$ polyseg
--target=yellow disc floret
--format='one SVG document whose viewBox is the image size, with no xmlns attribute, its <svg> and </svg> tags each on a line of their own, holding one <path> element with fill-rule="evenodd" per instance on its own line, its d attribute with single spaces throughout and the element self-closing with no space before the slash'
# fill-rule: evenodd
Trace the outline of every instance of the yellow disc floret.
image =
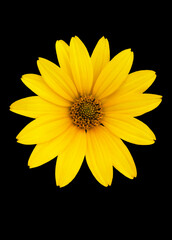
<svg viewBox="0 0 172 240">
<path fill-rule="evenodd" d="M 93 127 L 97 126 L 101 124 L 101 120 L 103 116 L 102 110 L 102 106 L 100 101 L 96 99 L 91 95 L 89 96 L 85 96 L 75 100 L 75 101 L 70 108 L 70 115 L 72 119 L 73 123 L 73 124 L 82 129 L 88 130 L 89 129 Z"/>
</svg>

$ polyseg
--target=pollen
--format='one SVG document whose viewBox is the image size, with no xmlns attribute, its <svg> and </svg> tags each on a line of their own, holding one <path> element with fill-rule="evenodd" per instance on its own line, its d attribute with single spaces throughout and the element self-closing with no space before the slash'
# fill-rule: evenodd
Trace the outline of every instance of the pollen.
<svg viewBox="0 0 172 240">
<path fill-rule="evenodd" d="M 85 96 L 75 100 L 70 108 L 70 116 L 72 119 L 73 124 L 80 128 L 81 129 L 85 129 L 85 131 L 86 131 L 91 128 L 95 127 L 101 124 L 101 121 L 103 117 L 102 105 L 101 102 L 91 95 L 89 96 Z"/>
</svg>

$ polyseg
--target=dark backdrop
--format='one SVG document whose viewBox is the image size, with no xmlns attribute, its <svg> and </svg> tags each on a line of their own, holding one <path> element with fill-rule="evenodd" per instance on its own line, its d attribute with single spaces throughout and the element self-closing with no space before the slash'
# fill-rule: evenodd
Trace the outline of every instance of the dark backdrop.
<svg viewBox="0 0 172 240">
<path fill-rule="evenodd" d="M 168 111 L 170 81 L 171 75 L 168 74 L 168 50 L 168 46 L 170 35 L 168 31 L 168 16 L 162 16 L 163 9 L 158 6 L 152 7 L 136 6 L 137 10 L 128 11 L 128 6 L 124 9 L 118 6 L 112 10 L 113 6 L 109 6 L 100 12 L 96 9 L 83 10 L 85 6 L 80 6 L 80 11 L 72 12 L 68 5 L 69 16 L 65 7 L 61 8 L 52 7 L 36 9 L 32 6 L 21 6 L 12 16 L 4 29 L 4 33 L 5 64 L 4 69 L 5 75 L 3 80 L 7 88 L 5 93 L 7 97 L 6 112 L 7 119 L 4 124 L 5 134 L 5 139 L 4 143 L 5 155 L 0 157 L 6 166 L 7 172 L 3 177 L 3 182 L 12 202 L 11 209 L 21 209 L 28 214 L 28 207 L 33 206 L 44 212 L 46 206 L 50 207 L 54 203 L 54 209 L 81 209 L 81 217 L 86 211 L 86 206 L 91 205 L 98 213 L 102 211 L 106 212 L 114 208 L 114 214 L 119 208 L 123 211 L 128 210 L 132 212 L 132 208 L 144 212 L 143 207 L 148 206 L 155 214 L 157 206 L 161 206 L 162 197 L 166 201 L 169 191 L 167 187 L 169 182 L 169 175 L 168 171 L 171 156 L 169 155 L 170 145 L 168 135 L 169 131 L 169 115 Z M 15 137 L 18 133 L 31 119 L 13 113 L 8 111 L 9 105 L 14 101 L 34 94 L 19 80 L 24 73 L 39 73 L 36 64 L 38 57 L 42 57 L 56 63 L 55 40 L 62 39 L 68 43 L 71 37 L 76 35 L 82 39 L 90 53 L 91 53 L 98 40 L 104 35 L 110 41 L 111 58 L 120 51 L 130 47 L 134 53 L 134 62 L 131 71 L 148 69 L 156 71 L 157 79 L 147 92 L 163 95 L 163 101 L 157 109 L 138 118 L 146 123 L 154 132 L 157 138 L 155 145 L 145 146 L 140 146 L 127 143 L 126 144 L 134 158 L 138 172 L 138 177 L 133 180 L 129 180 L 114 169 L 114 176 L 112 186 L 105 188 L 96 181 L 89 170 L 85 161 L 75 179 L 67 186 L 61 189 L 55 186 L 55 160 L 35 169 L 29 169 L 27 165 L 28 159 L 33 147 L 16 143 Z M 163 208 L 158 209 L 164 212 Z"/>
</svg>

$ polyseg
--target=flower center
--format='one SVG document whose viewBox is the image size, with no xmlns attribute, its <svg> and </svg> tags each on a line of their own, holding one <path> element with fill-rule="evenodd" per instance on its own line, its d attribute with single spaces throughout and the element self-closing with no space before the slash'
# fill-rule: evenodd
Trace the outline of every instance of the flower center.
<svg viewBox="0 0 172 240">
<path fill-rule="evenodd" d="M 73 124 L 82 129 L 85 129 L 86 131 L 91 128 L 97 126 L 101 124 L 101 120 L 103 116 L 102 110 L 102 106 L 99 100 L 96 99 L 92 96 L 86 96 L 82 97 L 79 97 L 81 98 L 75 100 L 75 101 L 70 108 L 70 116 L 72 119 Z"/>
</svg>

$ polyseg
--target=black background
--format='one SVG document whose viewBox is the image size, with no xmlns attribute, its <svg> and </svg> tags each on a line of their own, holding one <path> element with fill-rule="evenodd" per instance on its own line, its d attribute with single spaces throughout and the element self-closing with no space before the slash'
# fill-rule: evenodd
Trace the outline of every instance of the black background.
<svg viewBox="0 0 172 240">
<path fill-rule="evenodd" d="M 168 54 L 170 50 L 168 46 L 170 36 L 169 32 L 168 15 L 163 11 L 167 8 L 161 8 L 157 5 L 153 7 L 146 5 L 132 6 L 117 6 L 109 5 L 100 9 L 84 5 L 73 12 L 73 6 L 58 6 L 53 5 L 40 7 L 31 6 L 27 4 L 12 12 L 11 18 L 4 28 L 5 50 L 4 71 L 5 75 L 3 80 L 7 88 L 5 93 L 7 97 L 6 112 L 7 119 L 4 124 L 5 133 L 4 142 L 5 156 L 1 155 L 2 162 L 5 162 L 5 169 L 2 183 L 5 187 L 7 199 L 10 199 L 10 206 L 16 216 L 19 211 L 23 211 L 23 219 L 34 209 L 32 217 L 39 210 L 43 216 L 45 212 L 49 212 L 56 217 L 55 211 L 62 210 L 68 221 L 71 216 L 68 212 L 78 210 L 79 217 L 83 217 L 87 212 L 87 207 L 93 209 L 91 217 L 101 216 L 102 211 L 115 217 L 116 211 L 122 211 L 122 215 L 129 210 L 129 216 L 144 214 L 144 208 L 149 209 L 147 214 L 151 216 L 159 215 L 165 211 L 161 204 L 163 200 L 168 201 L 170 175 L 169 171 L 171 158 L 169 154 L 170 146 L 170 140 L 167 135 L 171 130 L 169 126 L 169 115 L 168 111 L 170 80 Z M 71 37 L 77 35 L 85 44 L 90 54 L 98 40 L 104 35 L 110 42 L 111 58 L 120 51 L 130 47 L 134 53 L 134 63 L 130 72 L 147 69 L 156 71 L 157 79 L 147 92 L 163 95 L 163 101 L 159 108 L 138 118 L 144 122 L 153 130 L 157 138 L 155 145 L 142 146 L 125 143 L 134 157 L 138 172 L 137 178 L 133 180 L 128 179 L 114 169 L 114 174 L 112 186 L 105 188 L 96 181 L 90 171 L 85 160 L 75 179 L 67 186 L 61 189 L 55 186 L 55 160 L 35 169 L 28 169 L 27 162 L 30 154 L 34 146 L 29 146 L 18 144 L 15 138 L 18 133 L 31 119 L 9 112 L 9 105 L 18 99 L 34 95 L 20 80 L 21 76 L 26 73 L 39 73 L 36 64 L 38 57 L 46 58 L 53 62 L 58 63 L 56 58 L 55 45 L 56 40 L 61 39 L 69 43 Z"/>
</svg>

